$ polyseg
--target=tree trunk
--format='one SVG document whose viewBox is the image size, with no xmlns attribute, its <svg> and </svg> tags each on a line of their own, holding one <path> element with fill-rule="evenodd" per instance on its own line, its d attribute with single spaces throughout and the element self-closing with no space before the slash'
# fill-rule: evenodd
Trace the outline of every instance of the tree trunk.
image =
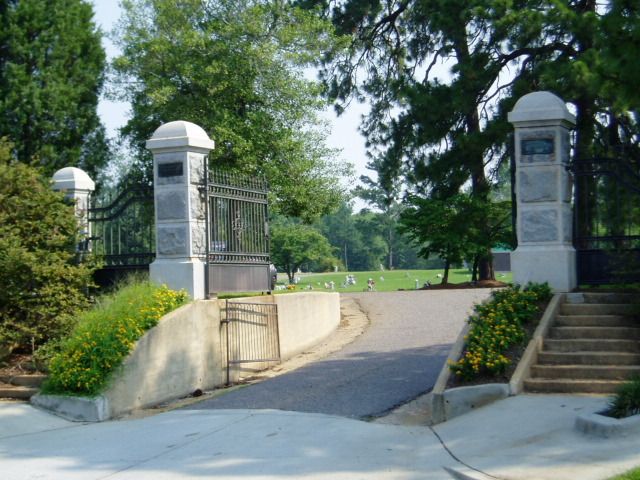
<svg viewBox="0 0 640 480">
<path fill-rule="evenodd" d="M 441 283 L 442 284 L 444 285 L 448 283 L 448 279 L 450 266 L 450 262 L 447 258 L 447 260 L 445 260 L 445 264 L 443 277 Z"/>
</svg>

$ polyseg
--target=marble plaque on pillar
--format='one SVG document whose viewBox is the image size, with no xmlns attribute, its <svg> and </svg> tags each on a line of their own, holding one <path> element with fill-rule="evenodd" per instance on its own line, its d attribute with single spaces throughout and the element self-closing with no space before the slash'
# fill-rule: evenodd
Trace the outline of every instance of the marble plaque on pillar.
<svg viewBox="0 0 640 480">
<path fill-rule="evenodd" d="M 521 202 L 539 202 L 554 201 L 558 200 L 558 176 L 557 171 L 551 170 L 542 170 L 534 168 L 519 171 L 517 194 Z"/>
<path fill-rule="evenodd" d="M 171 191 L 160 191 L 156 193 L 156 199 L 157 217 L 159 221 L 168 220 L 188 220 L 187 215 L 187 208 L 186 195 L 184 191 Z"/>
<path fill-rule="evenodd" d="M 550 242 L 559 240 L 558 223 L 558 212 L 554 209 L 545 209 L 543 210 L 530 210 L 522 212 L 521 219 L 521 236 L 518 242 Z"/>
<path fill-rule="evenodd" d="M 534 130 L 532 131 L 524 131 L 520 133 L 518 139 L 519 145 L 517 146 L 520 150 L 520 164 L 543 163 L 554 162 L 556 158 L 555 149 L 555 130 Z"/>
<path fill-rule="evenodd" d="M 188 244 L 187 230 L 187 226 L 163 226 L 159 225 L 157 229 L 157 246 L 158 254 L 163 255 L 178 255 L 187 256 L 187 242 Z"/>
<path fill-rule="evenodd" d="M 171 185 L 184 183 L 185 179 L 185 174 L 184 163 L 185 157 L 184 153 L 178 152 L 166 153 L 156 154 L 154 158 L 156 166 L 156 179 L 157 185 Z"/>
</svg>

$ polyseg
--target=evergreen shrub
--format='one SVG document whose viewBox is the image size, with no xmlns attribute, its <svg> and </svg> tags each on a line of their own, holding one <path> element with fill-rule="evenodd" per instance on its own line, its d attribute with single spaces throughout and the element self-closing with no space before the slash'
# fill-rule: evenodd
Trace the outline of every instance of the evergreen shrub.
<svg viewBox="0 0 640 480">
<path fill-rule="evenodd" d="M 0 138 L 0 347 L 9 350 L 19 347 L 32 349 L 52 339 L 58 338 L 71 331 L 73 314 L 87 307 L 88 303 L 86 292 L 91 283 L 93 267 L 88 263 L 78 263 L 75 251 L 77 241 L 78 225 L 73 206 L 65 201 L 63 194 L 52 191 L 49 179 L 43 177 L 36 168 L 12 160 L 11 145 Z"/>
</svg>

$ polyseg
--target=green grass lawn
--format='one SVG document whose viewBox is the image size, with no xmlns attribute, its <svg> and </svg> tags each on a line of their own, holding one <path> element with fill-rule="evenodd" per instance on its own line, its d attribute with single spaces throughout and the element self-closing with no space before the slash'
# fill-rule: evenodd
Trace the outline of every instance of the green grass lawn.
<svg viewBox="0 0 640 480">
<path fill-rule="evenodd" d="M 400 289 L 411 290 L 416 289 L 416 280 L 419 289 L 428 281 L 432 284 L 439 284 L 442 280 L 437 276 L 443 274 L 443 270 L 394 270 L 392 271 L 348 272 L 309 274 L 304 273 L 299 275 L 300 280 L 296 286 L 297 291 L 309 289 L 309 285 L 315 290 L 327 290 L 324 285 L 334 281 L 335 291 L 344 292 L 359 292 L 367 290 L 367 282 L 369 278 L 373 279 L 376 291 L 396 291 Z M 468 270 L 462 269 L 449 270 L 449 283 L 461 283 L 470 281 L 471 276 Z M 510 272 L 496 274 L 496 279 L 505 282 L 512 282 L 512 276 Z M 355 285 L 343 286 L 347 274 L 353 275 L 356 280 Z M 288 281 L 286 274 L 278 274 L 278 285 L 286 285 Z"/>
<path fill-rule="evenodd" d="M 634 469 L 623 474 L 618 476 L 612 477 L 608 480 L 640 480 L 640 467 L 635 469 Z"/>
</svg>

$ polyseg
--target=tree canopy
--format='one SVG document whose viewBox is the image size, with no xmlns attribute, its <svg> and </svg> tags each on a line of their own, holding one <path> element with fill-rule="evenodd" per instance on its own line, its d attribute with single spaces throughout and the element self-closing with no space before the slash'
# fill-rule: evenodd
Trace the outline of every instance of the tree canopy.
<svg viewBox="0 0 640 480">
<path fill-rule="evenodd" d="M 162 123 L 178 119 L 191 121 L 202 126 L 218 146 L 210 153 L 211 164 L 230 166 L 252 174 L 265 174 L 270 183 L 276 211 L 310 220 L 337 206 L 343 193 L 338 179 L 348 170 L 334 160 L 332 152 L 325 147 L 323 128 L 316 115 L 324 107 L 318 83 L 305 77 L 303 68 L 315 61 L 332 42 L 332 26 L 311 12 L 293 7 L 289 3 L 253 0 L 220 0 L 212 1 L 128 0 L 123 3 L 124 13 L 117 32 L 123 54 L 115 60 L 116 82 L 113 90 L 116 95 L 131 102 L 132 117 L 123 130 L 148 172 L 149 158 L 143 144 Z"/>
<path fill-rule="evenodd" d="M 639 97 L 635 85 L 637 65 L 631 52 L 639 49 L 639 6 L 628 0 L 597 2 L 593 0 L 355 0 L 317 2 L 301 0 L 300 5 L 317 8 L 319 2 L 344 40 L 325 56 L 323 77 L 329 97 L 336 101 L 338 110 L 354 98 L 369 101 L 371 109 L 362 126 L 377 172 L 379 185 L 387 191 L 397 178 L 402 178 L 406 194 L 437 200 L 452 199 L 467 188 L 475 200 L 490 204 L 496 169 L 509 156 L 509 137 L 512 130 L 505 117 L 520 96 L 535 90 L 551 90 L 573 105 L 577 114 L 576 155 L 591 156 L 619 148 L 637 151 Z M 478 215 L 474 227 L 481 230 L 489 224 L 487 213 Z M 487 250 L 483 256 L 483 279 L 490 275 Z"/>
<path fill-rule="evenodd" d="M 97 115 L 97 105 L 103 82 L 105 54 L 101 44 L 101 34 L 94 24 L 92 4 L 83 0 L 0 0 L 0 136 L 8 137 L 13 143 L 13 156 L 21 162 L 42 167 L 43 173 L 50 176 L 61 167 L 80 166 L 93 176 L 106 161 L 107 144 L 102 126 Z"/>
<path fill-rule="evenodd" d="M 288 220 L 278 223 L 271 228 L 271 238 L 272 260 L 279 270 L 286 272 L 290 283 L 293 283 L 295 274 L 304 264 L 309 269 L 312 265 L 321 270 L 327 270 L 341 262 L 333 256 L 333 249 L 325 237 L 313 227 Z"/>
</svg>

